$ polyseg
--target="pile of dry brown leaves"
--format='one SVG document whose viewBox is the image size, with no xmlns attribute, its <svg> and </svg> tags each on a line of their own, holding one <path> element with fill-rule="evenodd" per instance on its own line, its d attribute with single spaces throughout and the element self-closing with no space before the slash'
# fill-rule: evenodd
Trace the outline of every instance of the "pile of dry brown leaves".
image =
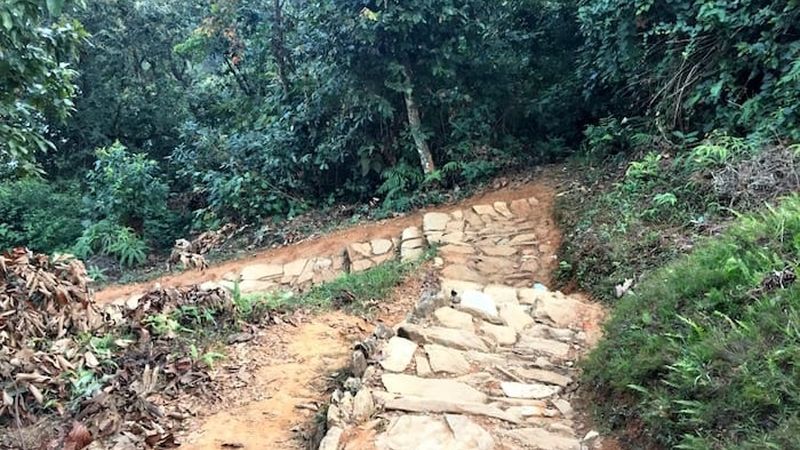
<svg viewBox="0 0 800 450">
<path fill-rule="evenodd" d="M 166 448 L 177 446 L 172 432 L 187 415 L 174 400 L 181 394 L 206 392 L 211 382 L 207 365 L 183 352 L 174 334 L 164 332 L 151 318 L 166 317 L 179 308 L 193 308 L 197 311 L 213 312 L 212 320 L 221 326 L 235 325 L 235 306 L 229 293 L 223 289 L 203 290 L 196 287 L 177 289 L 156 289 L 121 306 L 110 306 L 100 310 L 93 302 L 84 265 L 78 260 L 65 256 L 50 258 L 21 248 L 0 256 L 0 442 L 0 448 L 83 448 L 90 442 L 106 438 L 106 443 L 96 448 Z"/>
</svg>

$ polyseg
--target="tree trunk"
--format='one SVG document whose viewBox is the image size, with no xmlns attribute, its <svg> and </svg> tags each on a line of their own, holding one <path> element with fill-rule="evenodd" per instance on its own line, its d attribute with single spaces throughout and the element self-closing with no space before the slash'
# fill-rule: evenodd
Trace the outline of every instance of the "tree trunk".
<svg viewBox="0 0 800 450">
<path fill-rule="evenodd" d="M 285 95 L 289 90 L 289 84 L 288 75 L 290 71 L 291 62 L 287 54 L 284 39 L 284 24 L 282 10 L 283 4 L 281 0 L 274 0 L 274 28 L 271 41 L 273 54 L 277 65 L 279 79 Z"/>
<path fill-rule="evenodd" d="M 418 151 L 422 168 L 425 175 L 431 174 L 435 169 L 433 158 L 429 147 L 423 135 L 419 110 L 413 98 L 413 84 L 408 71 L 404 70 L 405 76 L 409 85 L 408 89 L 405 90 L 404 95 L 410 129 Z"/>
</svg>

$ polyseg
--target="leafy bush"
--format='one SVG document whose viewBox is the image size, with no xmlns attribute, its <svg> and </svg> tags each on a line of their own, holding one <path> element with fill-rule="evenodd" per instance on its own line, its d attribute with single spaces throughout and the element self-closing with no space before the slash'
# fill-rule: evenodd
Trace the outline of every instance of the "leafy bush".
<svg viewBox="0 0 800 450">
<path fill-rule="evenodd" d="M 800 335 L 795 330 L 800 317 L 800 285 L 793 284 L 800 260 L 800 197 L 795 196 L 759 214 L 742 217 L 721 237 L 706 241 L 691 254 L 651 274 L 616 306 L 606 327 L 604 339 L 585 364 L 584 383 L 602 400 L 595 403 L 610 426 L 617 428 L 639 429 L 631 421 L 644 424 L 641 436 L 666 447 L 693 449 L 721 448 L 738 449 L 775 448 L 797 448 L 794 429 L 800 422 L 800 351 Z"/>
<path fill-rule="evenodd" d="M 82 233 L 81 216 L 81 202 L 75 186 L 51 184 L 44 180 L 36 178 L 27 178 L 22 180 L 0 183 L 0 250 L 18 246 L 26 246 L 36 251 L 48 253 L 69 248 Z"/>
<path fill-rule="evenodd" d="M 148 252 L 148 246 L 133 230 L 110 220 L 102 220 L 88 227 L 77 241 L 72 251 L 78 256 L 84 258 L 97 253 L 111 256 L 117 259 L 122 266 L 132 266 L 141 264 L 146 260 Z"/>
<path fill-rule="evenodd" d="M 88 193 L 87 204 L 89 211 L 97 220 L 111 218 L 126 227 L 130 227 L 140 232 L 144 230 L 144 224 L 147 219 L 160 218 L 166 214 L 168 187 L 158 176 L 158 167 L 155 161 L 150 160 L 143 154 L 131 154 L 121 143 L 117 142 L 108 147 L 96 150 L 96 160 L 94 169 L 87 174 Z"/>
<path fill-rule="evenodd" d="M 800 84 L 800 3 L 785 0 L 691 1 L 655 2 L 651 0 L 581 0 L 578 15 L 584 41 L 581 71 L 592 95 L 614 113 L 646 116 L 662 129 L 706 132 L 718 128 L 740 134 L 759 133 L 768 137 L 775 134 L 800 138 L 799 116 Z"/>
</svg>

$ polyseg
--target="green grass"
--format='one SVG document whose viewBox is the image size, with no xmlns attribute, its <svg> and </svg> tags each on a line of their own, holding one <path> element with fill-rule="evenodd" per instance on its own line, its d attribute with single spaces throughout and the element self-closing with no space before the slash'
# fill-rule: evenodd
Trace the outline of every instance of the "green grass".
<svg viewBox="0 0 800 450">
<path fill-rule="evenodd" d="M 800 420 L 800 283 L 765 292 L 758 287 L 775 271 L 789 268 L 796 271 L 800 254 L 800 195 L 782 201 L 781 206 L 739 218 L 722 236 L 704 241 L 689 256 L 683 257 L 646 277 L 635 290 L 617 303 L 605 328 L 605 337 L 585 363 L 583 384 L 594 397 L 599 415 L 610 428 L 643 430 L 637 437 L 668 448 L 707 449 L 785 449 L 800 448 L 796 435 Z"/>
<path fill-rule="evenodd" d="M 367 313 L 373 304 L 388 296 L 394 288 L 402 282 L 408 274 L 418 267 L 419 262 L 390 261 L 361 272 L 344 274 L 329 282 L 313 286 L 307 292 L 296 294 L 289 292 L 276 292 L 234 295 L 237 306 L 244 317 L 256 317 L 270 310 L 290 310 L 300 308 L 308 308 L 313 310 L 342 309 L 359 313 Z M 429 252 L 422 260 L 430 258 L 433 253 Z"/>
</svg>

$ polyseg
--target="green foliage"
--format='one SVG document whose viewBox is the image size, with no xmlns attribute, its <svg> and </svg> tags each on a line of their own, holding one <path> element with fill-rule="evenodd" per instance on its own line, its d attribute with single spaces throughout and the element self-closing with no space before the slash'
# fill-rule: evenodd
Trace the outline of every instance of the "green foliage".
<svg viewBox="0 0 800 450">
<path fill-rule="evenodd" d="M 148 246 L 131 228 L 125 227 L 111 220 L 105 219 L 88 226 L 73 247 L 73 251 L 78 257 L 85 258 L 97 253 L 111 256 L 118 260 L 122 266 L 133 266 L 142 264 L 147 258 Z"/>
<path fill-rule="evenodd" d="M 762 280 L 773 278 L 786 268 L 796 272 L 800 255 L 800 197 L 795 196 L 761 213 L 740 218 L 723 236 L 705 242 L 690 255 L 651 274 L 617 305 L 605 330 L 605 337 L 585 365 L 584 381 L 605 399 L 596 403 L 609 423 L 615 427 L 627 427 L 630 417 L 639 417 L 647 429 L 647 436 L 663 446 L 677 448 L 793 448 L 794 438 L 789 430 L 798 423 L 800 411 L 800 386 L 797 386 L 800 336 L 794 328 L 800 317 L 800 290 L 796 284 L 762 284 Z"/>
<path fill-rule="evenodd" d="M 26 246 L 34 250 L 48 252 L 68 249 L 82 233 L 80 210 L 81 206 L 80 196 L 74 186 L 50 184 L 46 180 L 35 178 L 26 178 L 20 180 L 0 183 L 0 250 L 21 246 Z"/>
<path fill-rule="evenodd" d="M 86 36 L 79 22 L 61 16 L 64 0 L 8 0 L 0 4 L 0 176 L 36 171 L 35 161 L 37 156 L 53 147 L 49 134 L 48 119 L 65 120 L 73 106 L 72 100 L 76 92 L 74 81 L 77 73 L 70 64 L 77 52 L 77 45 Z"/>
<path fill-rule="evenodd" d="M 719 127 L 731 132 L 787 135 L 797 139 L 800 135 L 797 105 L 800 98 L 800 67 L 797 62 L 800 55 L 800 3 L 777 0 L 767 1 L 748 0 L 734 2 L 698 1 L 655 2 L 651 0 L 584 0 L 579 3 L 578 18 L 586 41 L 582 53 L 582 75 L 589 83 L 589 91 L 615 112 L 646 116 L 668 131 L 675 129 L 706 132 Z"/>
</svg>

